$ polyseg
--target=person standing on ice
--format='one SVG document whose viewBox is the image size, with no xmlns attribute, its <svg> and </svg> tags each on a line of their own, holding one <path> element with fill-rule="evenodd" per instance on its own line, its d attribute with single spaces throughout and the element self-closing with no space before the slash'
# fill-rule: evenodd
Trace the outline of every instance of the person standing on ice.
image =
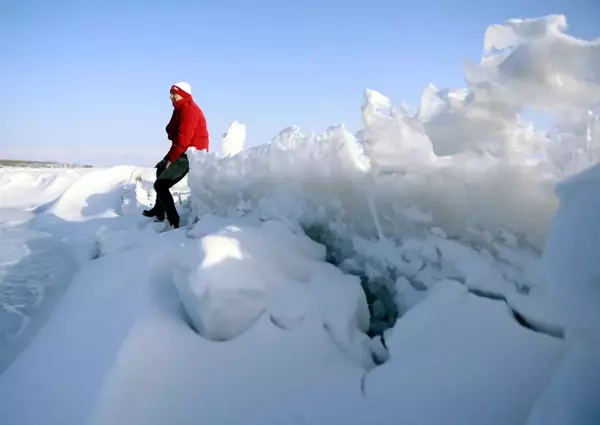
<svg viewBox="0 0 600 425">
<path fill-rule="evenodd" d="M 206 122 L 203 112 L 193 100 L 191 86 L 185 82 L 181 82 L 172 86 L 170 90 L 170 97 L 174 108 L 172 116 L 166 128 L 168 138 L 172 143 L 171 148 L 165 156 L 155 167 L 157 171 L 157 176 L 154 186 L 157 196 L 155 206 L 149 210 L 144 210 L 142 214 L 147 217 L 155 217 L 160 221 L 164 220 L 165 216 L 174 228 L 178 228 L 180 220 L 170 189 L 185 177 L 189 171 L 189 162 L 186 153 L 188 147 L 193 147 L 199 150 L 204 150 L 208 152 L 209 138 Z"/>
</svg>

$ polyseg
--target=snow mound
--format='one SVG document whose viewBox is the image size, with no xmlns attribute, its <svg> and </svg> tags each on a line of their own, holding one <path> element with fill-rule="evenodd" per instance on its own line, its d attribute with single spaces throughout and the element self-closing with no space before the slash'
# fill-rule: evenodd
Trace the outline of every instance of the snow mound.
<svg viewBox="0 0 600 425">
<path fill-rule="evenodd" d="M 147 208 L 153 199 L 153 191 L 149 192 L 147 187 L 152 187 L 155 171 L 132 166 L 119 166 L 105 169 L 92 169 L 82 175 L 80 179 L 71 184 L 61 195 L 49 202 L 37 206 L 32 210 L 33 216 L 26 225 L 30 228 L 50 233 L 67 244 L 78 262 L 84 262 L 118 249 L 126 249 L 143 240 L 147 231 L 152 229 L 137 228 L 140 224 L 140 214 L 143 208 Z M 117 217 L 124 219 L 113 223 Z"/>
<path fill-rule="evenodd" d="M 289 330 L 301 325 L 307 314 L 318 314 L 335 344 L 355 358 L 357 362 L 368 367 L 372 365 L 369 340 L 366 334 L 369 323 L 369 314 L 364 293 L 357 277 L 345 275 L 337 268 L 324 262 L 326 249 L 301 233 L 294 233 L 281 222 L 267 221 L 256 226 L 229 226 L 182 246 L 176 256 L 179 267 L 174 270 L 174 280 L 192 324 L 198 333 L 209 340 L 226 341 L 236 338 L 247 332 L 265 313 L 277 327 Z"/>
<path fill-rule="evenodd" d="M 592 425 L 600 423 L 600 408 L 598 404 L 598 396 L 600 389 L 600 367 L 598 359 L 600 354 L 598 347 L 588 344 L 574 344 L 569 347 L 564 359 L 558 367 L 551 382 L 532 409 L 527 425 Z"/>
<path fill-rule="evenodd" d="M 447 281 L 438 285 L 425 300 L 405 315 L 388 335 L 387 342 L 390 352 L 390 360 L 367 375 L 364 391 L 371 411 L 381 413 L 372 423 L 388 423 L 386 418 L 400 418 L 404 422 L 416 425 L 443 424 L 512 424 L 525 423 L 531 408 L 564 354 L 564 342 L 551 337 L 533 333 L 523 328 L 508 314 L 504 303 L 475 296 L 467 292 L 466 288 L 458 282 Z"/>
<path fill-rule="evenodd" d="M 549 232 L 547 243 L 540 261 L 540 274 L 545 283 L 545 287 L 549 295 L 560 308 L 561 323 L 570 331 L 586 339 L 596 340 L 600 345 L 600 308 L 600 266 L 596 254 L 600 249 L 600 228 L 596 212 L 600 206 L 600 166 L 596 166 L 591 169 L 560 184 L 557 189 L 561 202 Z"/>
<path fill-rule="evenodd" d="M 56 202 L 48 212 L 63 220 L 83 220 L 87 218 L 98 217 L 117 214 L 121 207 L 126 184 L 133 182 L 142 171 L 137 166 L 120 166 L 107 169 L 94 170 L 88 173 L 71 186 Z"/>
<path fill-rule="evenodd" d="M 221 141 L 221 151 L 222 155 L 227 156 L 232 156 L 237 154 L 243 150 L 246 137 L 246 126 L 236 121 L 234 121 L 230 126 L 224 135 Z"/>
<path fill-rule="evenodd" d="M 534 408 L 528 425 L 591 424 L 600 422 L 600 408 L 598 404 L 600 389 L 600 268 L 596 254 L 600 248 L 600 225 L 598 221 L 597 212 L 600 207 L 600 166 L 596 166 L 560 184 L 557 191 L 561 204 L 550 229 L 546 246 L 540 262 L 540 276 L 544 283 L 539 293 L 538 303 L 544 302 L 553 314 L 541 318 L 546 322 L 558 323 L 564 328 L 565 338 L 569 344 L 566 356 L 549 387 Z"/>
<path fill-rule="evenodd" d="M 89 172 L 89 169 L 0 169 L 0 197 L 2 200 L 2 208 L 22 208 L 29 209 L 52 201 L 58 197 L 76 181 Z"/>
<path fill-rule="evenodd" d="M 364 370 L 336 347 L 324 327 L 321 316 L 309 308 L 315 306 L 314 297 L 305 285 L 280 285 L 289 289 L 297 310 L 305 312 L 303 321 L 292 329 L 283 329 L 272 321 L 269 314 L 263 314 L 243 335 L 225 342 L 201 338 L 187 326 L 179 311 L 180 296 L 170 284 L 170 259 L 154 262 L 153 278 L 137 287 L 151 289 L 140 299 L 149 304 L 149 313 L 138 320 L 119 351 L 119 355 L 96 403 L 89 423 L 96 425 L 141 423 L 150 425 L 167 423 L 188 424 L 202 423 L 223 424 L 306 423 L 323 423 L 324 416 L 332 418 L 332 423 L 339 423 L 340 418 L 360 415 L 367 418 L 360 392 L 360 379 Z M 339 405 L 330 400 L 343 400 L 352 408 L 339 410 Z M 288 297 L 279 291 L 280 296 L 274 297 L 272 307 Z"/>
</svg>

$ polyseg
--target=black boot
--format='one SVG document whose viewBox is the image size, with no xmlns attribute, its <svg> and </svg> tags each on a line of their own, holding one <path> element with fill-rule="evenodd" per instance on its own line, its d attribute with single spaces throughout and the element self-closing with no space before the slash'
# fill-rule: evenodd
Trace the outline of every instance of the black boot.
<svg viewBox="0 0 600 425">
<path fill-rule="evenodd" d="M 164 221 L 164 215 L 156 212 L 155 208 L 153 208 L 149 210 L 143 210 L 142 215 L 144 215 L 146 217 L 156 217 L 157 221 Z"/>
<path fill-rule="evenodd" d="M 180 222 L 179 217 L 178 217 L 171 219 L 169 218 L 168 220 L 170 224 L 173 228 L 177 229 L 181 226 L 179 226 Z"/>
</svg>

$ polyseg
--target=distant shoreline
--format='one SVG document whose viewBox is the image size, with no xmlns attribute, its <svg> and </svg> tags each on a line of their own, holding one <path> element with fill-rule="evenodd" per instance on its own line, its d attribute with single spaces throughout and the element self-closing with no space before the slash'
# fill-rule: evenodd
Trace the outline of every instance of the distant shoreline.
<svg viewBox="0 0 600 425">
<path fill-rule="evenodd" d="M 22 160 L 18 160 L 0 159 L 0 168 L 93 168 L 93 166 L 88 164 L 77 164 L 61 163 L 53 161 L 42 161 Z"/>
</svg>

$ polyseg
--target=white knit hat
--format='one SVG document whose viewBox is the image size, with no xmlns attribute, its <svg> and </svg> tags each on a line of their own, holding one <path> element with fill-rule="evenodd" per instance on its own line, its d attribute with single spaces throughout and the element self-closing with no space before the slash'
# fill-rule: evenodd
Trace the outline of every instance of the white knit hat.
<svg viewBox="0 0 600 425">
<path fill-rule="evenodd" d="M 191 96 L 192 92 L 192 88 L 191 88 L 190 84 L 189 84 L 185 82 L 179 82 L 175 84 L 174 84 L 171 89 L 172 90 L 175 88 L 179 89 L 174 91 L 182 91 L 186 93 Z"/>
</svg>

